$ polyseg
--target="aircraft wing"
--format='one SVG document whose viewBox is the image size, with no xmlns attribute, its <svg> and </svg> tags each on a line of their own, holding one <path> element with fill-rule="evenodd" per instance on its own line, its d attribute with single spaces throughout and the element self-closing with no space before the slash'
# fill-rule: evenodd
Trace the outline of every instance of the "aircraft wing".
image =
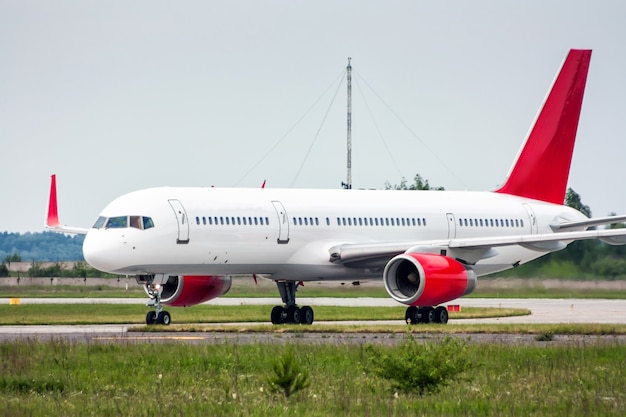
<svg viewBox="0 0 626 417">
<path fill-rule="evenodd" d="M 56 232 L 75 234 L 87 234 L 89 228 L 75 227 L 60 224 L 58 213 L 57 201 L 56 182 L 56 175 L 51 175 L 51 183 L 49 201 L 48 212 L 45 227 Z"/>
<path fill-rule="evenodd" d="M 596 218 L 592 218 L 582 221 L 571 222 L 567 222 L 551 225 L 551 227 L 555 232 L 568 229 L 585 227 L 586 228 L 601 225 L 620 223 L 626 221 L 626 215 L 621 215 L 619 216 L 612 216 Z"/>
<path fill-rule="evenodd" d="M 460 239 L 452 239 L 425 241 L 346 244 L 335 245 L 329 250 L 331 262 L 343 264 L 348 267 L 382 267 L 391 258 L 402 253 L 417 253 L 444 254 L 461 260 L 469 264 L 474 264 L 481 259 L 485 259 L 495 255 L 497 247 L 517 245 L 533 250 L 550 252 L 565 248 L 567 243 L 577 240 L 599 239 L 609 244 L 616 245 L 626 244 L 626 228 L 621 229 L 609 229 L 508 236 L 502 236 Z M 617 217 L 612 217 L 613 223 Z"/>
</svg>

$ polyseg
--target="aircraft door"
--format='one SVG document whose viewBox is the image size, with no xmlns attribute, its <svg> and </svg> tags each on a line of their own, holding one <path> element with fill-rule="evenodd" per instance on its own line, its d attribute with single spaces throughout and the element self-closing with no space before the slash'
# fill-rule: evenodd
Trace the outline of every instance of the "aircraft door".
<svg viewBox="0 0 626 417">
<path fill-rule="evenodd" d="M 278 244 L 287 244 L 289 241 L 289 221 L 288 216 L 285 209 L 283 205 L 280 201 L 271 201 L 276 211 L 278 217 L 279 235 L 277 241 Z"/>
<path fill-rule="evenodd" d="M 176 242 L 178 244 L 185 244 L 189 243 L 189 223 L 186 212 L 182 204 L 179 200 L 173 199 L 168 200 L 175 214 L 177 220 L 178 228 L 178 234 Z"/>
<path fill-rule="evenodd" d="M 528 215 L 530 224 L 530 233 L 533 234 L 537 234 L 538 230 L 538 226 L 536 217 L 533 210 L 532 209 L 528 204 L 522 204 L 525 209 Z"/>
<path fill-rule="evenodd" d="M 447 213 L 448 231 L 448 239 L 452 239 L 456 238 L 456 224 L 454 214 L 450 213 Z"/>
</svg>

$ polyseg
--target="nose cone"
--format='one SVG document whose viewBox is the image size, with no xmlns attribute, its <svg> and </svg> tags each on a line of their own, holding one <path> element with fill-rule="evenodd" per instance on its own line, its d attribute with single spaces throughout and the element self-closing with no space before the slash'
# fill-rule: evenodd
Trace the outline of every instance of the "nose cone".
<svg viewBox="0 0 626 417">
<path fill-rule="evenodd" d="M 125 244 L 122 236 L 118 236 L 117 233 L 108 233 L 110 230 L 96 229 L 91 229 L 85 237 L 83 245 L 83 255 L 87 263 L 93 267 L 99 270 L 110 273 L 120 273 L 124 263 L 123 248 Z"/>
</svg>

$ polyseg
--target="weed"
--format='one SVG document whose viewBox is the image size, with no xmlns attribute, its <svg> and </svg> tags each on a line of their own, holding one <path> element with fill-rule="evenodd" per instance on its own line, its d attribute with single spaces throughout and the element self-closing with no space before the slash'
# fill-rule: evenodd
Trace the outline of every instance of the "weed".
<svg viewBox="0 0 626 417">
<path fill-rule="evenodd" d="M 536 335 L 535 338 L 536 341 L 540 341 L 545 342 L 552 341 L 554 336 L 552 332 L 543 332 Z"/>
<path fill-rule="evenodd" d="M 307 370 L 302 368 L 296 359 L 291 344 L 287 344 L 286 349 L 281 356 L 273 365 L 273 370 L 274 374 L 269 379 L 269 384 L 277 391 L 281 391 L 288 398 L 294 393 L 304 389 L 310 385 L 309 378 L 309 374 Z"/>
</svg>

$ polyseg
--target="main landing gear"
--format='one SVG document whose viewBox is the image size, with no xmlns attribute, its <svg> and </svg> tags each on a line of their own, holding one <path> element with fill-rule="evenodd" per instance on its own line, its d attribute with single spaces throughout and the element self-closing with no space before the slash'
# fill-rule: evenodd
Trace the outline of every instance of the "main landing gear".
<svg viewBox="0 0 626 417">
<path fill-rule="evenodd" d="M 146 325 L 152 325 L 156 324 L 169 325 L 171 322 L 171 316 L 169 312 L 163 310 L 163 306 L 161 302 L 161 297 L 163 289 L 163 276 L 159 281 L 159 276 L 141 276 L 141 280 L 144 285 L 149 296 L 150 300 L 147 304 L 148 307 L 154 307 L 155 311 L 149 311 L 146 316 Z M 140 282 L 139 277 L 136 282 Z"/>
<path fill-rule="evenodd" d="M 443 306 L 433 307 L 423 307 L 409 306 L 405 313 L 405 319 L 408 324 L 431 323 L 446 324 L 448 321 L 448 313 L 447 308 Z"/>
<path fill-rule="evenodd" d="M 313 309 L 309 306 L 298 307 L 296 304 L 296 291 L 300 283 L 293 281 L 276 281 L 277 286 L 283 302 L 285 306 L 276 306 L 272 309 L 271 316 L 271 320 L 272 324 L 305 324 L 309 325 L 313 323 L 314 319 L 314 314 Z"/>
</svg>

